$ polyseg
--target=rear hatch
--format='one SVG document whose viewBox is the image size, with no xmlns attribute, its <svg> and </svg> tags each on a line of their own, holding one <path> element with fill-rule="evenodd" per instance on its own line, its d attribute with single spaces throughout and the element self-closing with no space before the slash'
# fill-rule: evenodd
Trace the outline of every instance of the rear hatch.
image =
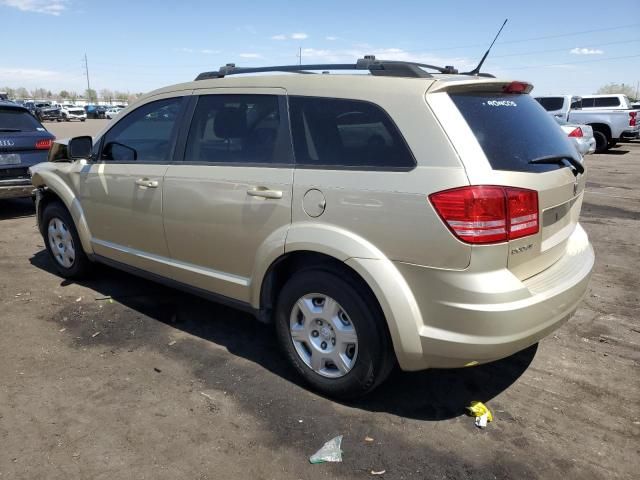
<svg viewBox="0 0 640 480">
<path fill-rule="evenodd" d="M 28 167 L 47 160 L 48 151 L 55 137 L 43 127 L 41 123 L 26 110 L 18 106 L 0 105 L 0 177 L 5 180 L 9 178 L 21 178 L 27 174 Z"/>
<path fill-rule="evenodd" d="M 561 258 L 566 249 L 568 240 L 577 225 L 585 182 L 580 155 L 555 121 L 528 93 L 531 86 L 517 82 L 479 81 L 475 82 L 460 82 L 438 88 L 439 92 L 426 95 L 430 104 L 437 104 L 436 112 L 463 162 L 471 185 L 489 185 L 510 187 L 538 192 L 538 232 L 518 238 L 509 236 L 499 244 L 506 245 L 505 260 L 507 267 L 522 281 L 544 270 Z M 438 114 L 448 100 L 456 113 L 444 115 Z M 473 248 L 492 248 L 491 244 Z M 430 96 L 441 97 L 433 103 Z"/>
</svg>

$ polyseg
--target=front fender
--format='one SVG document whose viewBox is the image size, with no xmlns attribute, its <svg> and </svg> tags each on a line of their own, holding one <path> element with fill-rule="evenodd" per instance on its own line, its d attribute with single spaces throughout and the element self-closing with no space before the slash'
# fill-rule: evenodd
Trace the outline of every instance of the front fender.
<svg viewBox="0 0 640 480">
<path fill-rule="evenodd" d="M 91 234 L 81 205 L 75 193 L 69 186 L 60 176 L 57 170 L 59 164 L 49 163 L 42 163 L 31 167 L 32 182 L 35 188 L 45 188 L 57 196 L 64 204 L 70 213 L 74 222 L 80 238 L 83 249 L 87 254 L 93 254 L 93 249 L 91 243 Z M 71 163 L 67 168 L 72 168 Z"/>
</svg>

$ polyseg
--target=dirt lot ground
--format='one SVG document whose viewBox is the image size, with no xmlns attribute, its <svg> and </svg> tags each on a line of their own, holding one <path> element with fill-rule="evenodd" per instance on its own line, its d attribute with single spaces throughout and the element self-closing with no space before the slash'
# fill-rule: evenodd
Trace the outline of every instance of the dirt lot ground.
<svg viewBox="0 0 640 480">
<path fill-rule="evenodd" d="M 101 266 L 94 279 L 79 283 L 66 282 L 56 275 L 37 232 L 30 200 L 0 202 L 0 479 L 345 479 L 372 478 L 371 471 L 387 470 L 381 478 L 392 479 L 594 479 L 637 478 L 640 466 L 640 143 L 621 145 L 607 154 L 588 157 L 589 181 L 581 219 L 596 248 L 597 262 L 589 293 L 573 320 L 536 347 L 496 363 L 464 370 L 397 373 L 368 399 L 352 404 L 337 403 L 315 395 L 301 386 L 278 352 L 271 329 L 238 312 Z M 344 462 L 337 464 L 310 465 L 307 458 L 330 438 L 343 434 Z M 495 421 L 482 431 L 463 412 L 470 400 L 483 400 L 494 411 Z M 100 128 L 104 122 L 88 121 L 84 124 L 47 124 L 60 137 Z"/>
</svg>

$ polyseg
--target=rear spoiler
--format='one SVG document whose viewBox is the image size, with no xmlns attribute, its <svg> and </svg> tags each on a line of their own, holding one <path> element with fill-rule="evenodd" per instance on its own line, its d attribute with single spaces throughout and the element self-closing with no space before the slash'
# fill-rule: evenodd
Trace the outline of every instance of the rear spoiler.
<svg viewBox="0 0 640 480">
<path fill-rule="evenodd" d="M 472 80 L 448 81 L 434 82 L 426 93 L 447 92 L 453 92 L 457 93 L 472 92 L 501 93 L 519 93 L 528 94 L 534 89 L 533 85 L 527 82 L 507 80 L 480 78 Z"/>
</svg>

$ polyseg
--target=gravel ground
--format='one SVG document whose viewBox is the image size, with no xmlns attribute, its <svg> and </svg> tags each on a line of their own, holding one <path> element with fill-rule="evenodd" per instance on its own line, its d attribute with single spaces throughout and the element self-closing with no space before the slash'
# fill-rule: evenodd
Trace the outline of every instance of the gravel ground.
<svg viewBox="0 0 640 480">
<path fill-rule="evenodd" d="M 500 362 L 463 370 L 398 373 L 365 400 L 350 404 L 333 402 L 308 391 L 299 383 L 278 352 L 271 329 L 244 314 L 105 267 L 99 267 L 93 279 L 79 283 L 64 281 L 55 272 L 35 227 L 31 200 L 0 201 L 0 319 L 0 479 L 194 479 L 245 478 L 266 479 L 371 478 L 371 471 L 386 471 L 384 479 L 449 479 L 540 478 L 595 479 L 637 478 L 640 467 L 640 321 L 638 317 L 640 293 L 640 143 L 625 143 L 607 154 L 588 156 L 589 180 L 581 219 L 596 248 L 597 262 L 588 295 L 572 321 L 536 346 Z M 308 459 L 325 441 L 343 434 L 344 463 L 309 465 Z M 482 400 L 494 411 L 495 421 L 479 431 L 463 410 L 471 400 Z M 105 122 L 89 120 L 83 124 L 46 124 L 59 137 L 96 132 Z"/>
</svg>

